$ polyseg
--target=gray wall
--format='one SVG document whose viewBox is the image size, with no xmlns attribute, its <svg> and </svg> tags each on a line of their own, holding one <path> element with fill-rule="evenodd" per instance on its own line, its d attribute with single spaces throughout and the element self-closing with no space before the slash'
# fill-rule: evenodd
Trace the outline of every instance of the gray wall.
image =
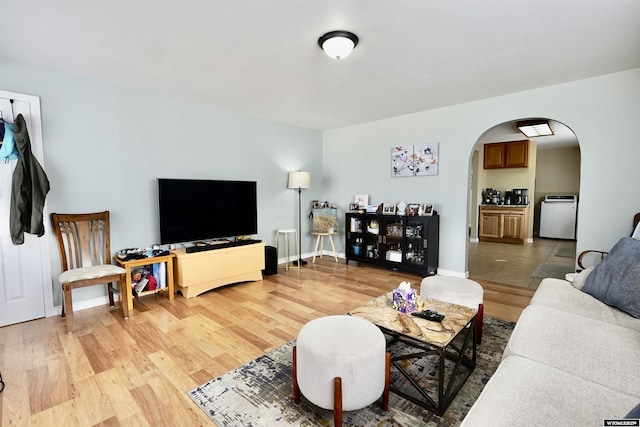
<svg viewBox="0 0 640 427">
<path fill-rule="evenodd" d="M 578 221 L 578 251 L 589 248 L 610 249 L 620 237 L 630 232 L 632 215 L 640 210 L 640 199 L 628 196 L 628 190 L 637 183 L 640 148 L 634 124 L 640 116 L 640 69 L 629 71 L 423 112 L 327 132 L 323 135 L 325 197 L 346 204 L 357 194 L 369 194 L 372 203 L 403 200 L 432 201 L 441 215 L 440 242 L 440 273 L 465 276 L 467 269 L 467 223 L 470 161 L 477 141 L 486 130 L 501 123 L 526 117 L 547 117 L 563 123 L 573 130 L 579 141 L 581 154 L 580 207 Z M 392 178 L 390 172 L 390 150 L 392 146 L 424 143 L 440 141 L 440 158 L 439 175 L 435 177 Z M 615 198 L 615 203 L 605 203 L 604 194 L 624 196 Z"/>
<path fill-rule="evenodd" d="M 88 211 L 108 209 L 112 212 L 113 248 L 150 245 L 158 240 L 155 183 L 156 177 L 180 177 L 257 180 L 259 196 L 259 238 L 273 244 L 275 229 L 295 226 L 297 219 L 297 192 L 286 189 L 286 177 L 289 170 L 304 169 L 312 172 L 312 188 L 303 192 L 303 209 L 308 210 L 311 199 L 326 200 L 339 204 L 341 215 L 356 194 L 370 194 L 370 202 L 402 201 L 433 202 L 441 217 L 440 272 L 459 276 L 466 274 L 467 223 L 470 160 L 478 138 L 494 125 L 524 117 L 546 116 L 570 126 L 578 138 L 581 150 L 581 199 L 578 230 L 578 250 L 589 248 L 609 249 L 629 229 L 632 215 L 640 209 L 638 198 L 620 197 L 613 203 L 603 203 L 602 194 L 618 194 L 636 183 L 639 151 L 634 124 L 640 116 L 640 69 L 423 112 L 322 133 L 267 121 L 213 107 L 65 75 L 36 67 L 0 62 L 0 89 L 41 96 L 46 170 L 52 183 L 47 211 Z M 390 178 L 390 154 L 391 146 L 440 142 L 440 173 L 433 177 Z M 303 252 L 311 252 L 313 243 L 308 235 L 309 222 L 303 220 Z M 52 273 L 55 278 L 59 269 L 56 248 L 52 241 Z M 91 287 L 73 296 L 78 300 L 95 297 Z M 60 290 L 54 285 L 55 305 L 60 303 Z"/>
<path fill-rule="evenodd" d="M 41 96 L 44 150 L 44 167 L 51 183 L 51 191 L 47 199 L 48 212 L 88 212 L 102 210 L 111 210 L 112 249 L 147 246 L 159 241 L 156 178 L 161 177 L 253 180 L 258 182 L 258 238 L 275 246 L 275 229 L 282 227 L 291 228 L 297 225 L 297 191 L 286 189 L 288 171 L 300 169 L 310 170 L 312 178 L 312 188 L 302 191 L 303 209 L 308 209 L 311 199 L 322 199 L 322 134 L 318 132 L 255 118 L 214 107 L 60 74 L 49 70 L 0 61 L 0 89 Z M 99 286 L 74 290 L 74 301 L 81 301 L 105 295 Z M 57 247 L 49 232 L 50 239 L 52 274 L 56 278 L 60 271 Z M 311 252 L 313 244 L 307 236 L 309 228 L 303 212 L 303 252 Z M 52 279 L 55 306 L 61 304 L 61 293 L 56 280 Z"/>
</svg>

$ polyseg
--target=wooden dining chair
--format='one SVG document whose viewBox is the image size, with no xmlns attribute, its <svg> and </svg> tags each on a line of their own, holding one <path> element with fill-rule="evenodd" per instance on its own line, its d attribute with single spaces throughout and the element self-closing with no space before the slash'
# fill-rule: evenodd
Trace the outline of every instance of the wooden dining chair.
<svg viewBox="0 0 640 427">
<path fill-rule="evenodd" d="M 127 293 L 123 292 L 126 281 L 124 268 L 111 264 L 109 210 L 104 212 L 81 214 L 64 214 L 52 213 L 51 218 L 56 237 L 58 242 L 61 265 L 61 273 L 58 279 L 62 286 L 63 294 L 62 318 L 66 317 L 66 322 L 68 334 L 73 331 L 72 289 L 103 284 L 107 285 L 110 307 L 114 306 L 114 293 L 119 294 L 125 320 L 129 315 L 126 297 Z M 114 283 L 118 284 L 117 288 Z"/>
</svg>

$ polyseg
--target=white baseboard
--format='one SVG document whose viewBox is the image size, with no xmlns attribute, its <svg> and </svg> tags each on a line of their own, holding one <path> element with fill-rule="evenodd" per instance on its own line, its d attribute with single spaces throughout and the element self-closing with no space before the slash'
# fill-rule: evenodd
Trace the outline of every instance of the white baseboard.
<svg viewBox="0 0 640 427">
<path fill-rule="evenodd" d="M 321 255 L 326 256 L 333 257 L 334 255 L 333 251 L 329 250 L 323 250 Z M 312 252 L 308 253 L 302 254 L 302 259 L 313 259 L 314 253 Z M 286 258 L 282 257 L 277 260 L 278 265 L 284 264 L 286 262 Z M 337 257 L 340 258 L 344 259 L 345 257 L 344 253 L 337 253 Z M 294 262 L 296 254 L 292 254 L 290 260 Z M 319 253 L 315 256 L 317 257 L 320 255 Z"/>
<path fill-rule="evenodd" d="M 107 295 L 101 297 L 80 301 L 73 301 L 73 312 L 81 311 L 87 309 L 106 305 L 107 307 L 109 304 L 109 299 Z M 59 306 L 55 306 L 47 310 L 46 317 L 60 316 L 62 311 L 62 307 L 60 304 Z M 119 303 L 119 295 L 115 294 L 114 297 L 114 301 L 116 304 Z"/>
</svg>

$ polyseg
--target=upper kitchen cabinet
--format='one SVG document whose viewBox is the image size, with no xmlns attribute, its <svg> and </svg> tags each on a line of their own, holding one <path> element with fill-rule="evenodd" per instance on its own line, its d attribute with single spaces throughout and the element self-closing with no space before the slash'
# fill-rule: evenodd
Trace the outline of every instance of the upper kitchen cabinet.
<svg viewBox="0 0 640 427">
<path fill-rule="evenodd" d="M 517 141 L 494 143 L 484 144 L 484 169 L 513 168 L 526 168 L 528 165 L 528 140 Z"/>
</svg>

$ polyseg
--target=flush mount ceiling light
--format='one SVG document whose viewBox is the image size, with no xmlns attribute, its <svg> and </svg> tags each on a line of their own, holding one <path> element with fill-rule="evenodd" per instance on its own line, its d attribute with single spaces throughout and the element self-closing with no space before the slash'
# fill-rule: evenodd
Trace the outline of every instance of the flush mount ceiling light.
<svg viewBox="0 0 640 427">
<path fill-rule="evenodd" d="M 348 56 L 357 45 L 359 41 L 358 37 L 353 33 L 346 31 L 340 30 L 338 31 L 332 31 L 325 34 L 318 39 L 318 44 L 329 57 L 339 60 Z"/>
<path fill-rule="evenodd" d="M 521 121 L 517 122 L 517 126 L 518 130 L 528 137 L 548 136 L 554 134 L 547 120 L 528 120 L 526 121 Z"/>
</svg>

